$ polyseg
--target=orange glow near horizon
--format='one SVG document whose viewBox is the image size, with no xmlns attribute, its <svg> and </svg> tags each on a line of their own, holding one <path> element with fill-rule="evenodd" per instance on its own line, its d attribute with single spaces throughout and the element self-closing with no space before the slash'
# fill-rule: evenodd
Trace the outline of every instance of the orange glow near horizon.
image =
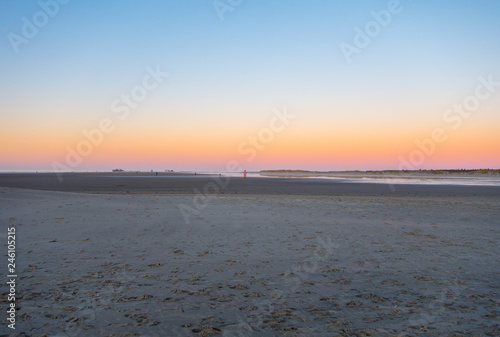
<svg viewBox="0 0 500 337">
<path fill-rule="evenodd" d="M 216 169 L 223 170 L 229 161 L 235 160 L 243 167 L 254 169 L 282 168 L 330 170 L 343 169 L 397 169 L 400 155 L 407 159 L 413 151 L 420 151 L 415 141 L 429 138 L 432 130 L 410 130 L 401 128 L 394 130 L 372 129 L 338 130 L 328 133 L 326 129 L 303 130 L 295 126 L 274 135 L 272 141 L 265 143 L 258 141 L 258 147 L 250 144 L 248 136 L 257 136 L 260 130 L 247 132 L 245 137 L 236 129 L 226 131 L 221 129 L 193 130 L 171 130 L 161 133 L 158 128 L 146 128 L 141 132 L 129 132 L 134 129 L 130 126 L 104 135 L 102 143 L 92 146 L 90 153 L 82 158 L 82 163 L 72 169 L 94 169 L 114 167 L 134 168 L 157 167 L 179 169 Z M 446 141 L 435 145 L 434 151 L 416 168 L 469 168 L 500 168 L 500 136 L 493 126 L 474 126 L 468 129 L 446 130 Z M 3 146 L 0 151 L 3 166 L 12 169 L 30 166 L 34 169 L 50 169 L 53 161 L 66 165 L 67 146 L 76 151 L 78 144 L 87 139 L 81 134 L 44 129 L 16 132 L 7 129 L 0 137 Z M 256 157 L 249 155 L 253 151 Z"/>
</svg>

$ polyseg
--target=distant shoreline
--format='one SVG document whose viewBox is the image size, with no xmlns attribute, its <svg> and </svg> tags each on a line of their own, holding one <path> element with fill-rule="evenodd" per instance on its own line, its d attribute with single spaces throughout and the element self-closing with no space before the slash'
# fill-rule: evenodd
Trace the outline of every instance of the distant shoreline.
<svg viewBox="0 0 500 337">
<path fill-rule="evenodd" d="M 341 174 L 345 173 L 352 174 L 500 174 L 500 169 L 442 169 L 432 170 L 434 169 L 424 170 L 365 170 L 367 171 L 359 170 L 326 171 L 293 170 L 287 169 L 282 169 L 278 170 L 262 170 L 258 173 L 271 173 L 294 174 Z"/>
<path fill-rule="evenodd" d="M 281 169 L 277 170 L 247 170 L 247 173 L 261 174 L 266 175 L 270 174 L 291 175 L 336 175 L 340 174 L 359 175 L 463 175 L 500 175 L 500 169 L 436 169 L 414 170 L 348 170 L 326 171 L 291 169 Z M 61 171 L 60 174 L 81 174 L 85 173 L 89 174 L 108 174 L 112 173 L 121 174 L 131 174 L 148 175 L 152 174 L 169 175 L 173 174 L 180 175 L 192 175 L 229 174 L 245 173 L 243 171 L 229 172 L 222 170 L 218 171 L 200 170 L 132 170 L 114 169 L 112 170 L 97 170 L 75 171 Z M 36 173 L 55 174 L 56 172 L 52 170 L 36 170 L 0 170 L 0 174 L 27 174 Z"/>
<path fill-rule="evenodd" d="M 455 178 L 476 179 L 487 178 L 500 179 L 500 169 L 474 169 L 466 170 L 450 169 L 448 170 L 404 170 L 400 171 L 396 170 L 385 170 L 377 171 L 373 170 L 363 171 L 358 170 L 338 171 L 318 171 L 296 170 L 263 170 L 258 173 L 262 176 L 267 177 L 307 178 L 318 178 L 322 177 L 329 178 L 351 178 L 358 179 L 362 178 L 379 179 L 410 179 L 415 178 L 434 179 L 439 180 Z"/>
</svg>

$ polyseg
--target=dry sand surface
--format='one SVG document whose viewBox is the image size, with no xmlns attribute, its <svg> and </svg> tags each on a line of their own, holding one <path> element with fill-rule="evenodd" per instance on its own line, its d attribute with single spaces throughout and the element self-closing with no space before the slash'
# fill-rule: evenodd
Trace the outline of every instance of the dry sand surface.
<svg viewBox="0 0 500 337">
<path fill-rule="evenodd" d="M 500 196 L 492 195 L 475 196 L 430 196 L 422 197 L 227 194 L 212 197 L 208 205 L 186 223 L 178 208 L 180 204 L 192 204 L 194 195 L 92 194 L 32 190 L 0 187 L 2 247 L 6 250 L 7 227 L 15 226 L 17 235 L 18 307 L 15 336 L 359 336 L 500 336 L 499 281 Z M 12 334 L 3 317 L 0 334 Z M 2 301 L 5 309 L 7 287 L 2 285 Z M 4 272 L 7 264 L 5 255 L 0 266 Z"/>
</svg>

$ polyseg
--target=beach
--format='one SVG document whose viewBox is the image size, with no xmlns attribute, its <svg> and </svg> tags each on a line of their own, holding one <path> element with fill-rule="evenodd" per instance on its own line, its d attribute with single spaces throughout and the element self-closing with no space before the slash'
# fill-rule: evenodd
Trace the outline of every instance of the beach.
<svg viewBox="0 0 500 337">
<path fill-rule="evenodd" d="M 0 34 L 3 40 L 0 68 L 0 241 L 0 337 L 466 337 L 500 336 L 500 69 L 500 1 L 253 1 L 231 0 L 193 1 L 10 1 L 0 1 Z"/>
<path fill-rule="evenodd" d="M 492 336 L 499 335 L 500 240 L 500 188 L 487 186 L 396 185 L 393 190 L 386 184 L 349 184 L 332 181 L 276 178 L 231 178 L 226 186 L 217 183 L 217 175 L 154 176 L 150 174 L 81 173 L 65 174 L 61 183 L 54 174 L 0 174 L 1 236 L 6 251 L 7 228 L 16 227 L 17 299 L 16 330 L 12 331 L 3 323 L 0 334 L 18 336 Z M 7 287 L 2 285 L 2 300 L 6 306 Z M 7 262 L 4 256 L 1 266 L 5 271 Z M 210 182 L 213 189 L 204 190 Z"/>
<path fill-rule="evenodd" d="M 435 179 L 435 184 L 399 183 L 400 177 L 392 175 L 392 179 L 379 177 L 374 183 L 374 175 L 369 176 L 373 179 L 366 182 L 361 179 L 370 175 L 358 175 L 356 180 L 352 179 L 355 175 L 351 174 L 347 180 L 345 175 L 337 175 L 343 179 L 294 177 L 273 176 L 269 177 L 249 177 L 245 180 L 242 173 L 229 176 L 221 174 L 168 173 L 142 172 L 126 172 L 118 173 L 112 172 L 78 173 L 0 173 L 0 187 L 26 188 L 42 190 L 93 193 L 136 194 L 232 194 L 299 195 L 352 196 L 387 196 L 391 197 L 412 196 L 430 197 L 435 196 L 500 196 L 500 175 L 495 176 L 498 186 L 490 186 L 451 184 L 444 185 L 440 183 L 442 179 Z M 466 177 L 472 182 L 474 177 Z M 361 183 L 351 183 L 357 180 Z"/>
</svg>

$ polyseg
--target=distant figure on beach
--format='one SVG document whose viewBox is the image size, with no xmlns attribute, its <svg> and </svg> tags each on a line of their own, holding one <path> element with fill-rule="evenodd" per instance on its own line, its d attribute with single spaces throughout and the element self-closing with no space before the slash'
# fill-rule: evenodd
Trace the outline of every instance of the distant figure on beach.
<svg viewBox="0 0 500 337">
<path fill-rule="evenodd" d="M 247 171 L 245 169 L 244 171 L 244 179 L 246 180 L 247 175 Z"/>
</svg>

